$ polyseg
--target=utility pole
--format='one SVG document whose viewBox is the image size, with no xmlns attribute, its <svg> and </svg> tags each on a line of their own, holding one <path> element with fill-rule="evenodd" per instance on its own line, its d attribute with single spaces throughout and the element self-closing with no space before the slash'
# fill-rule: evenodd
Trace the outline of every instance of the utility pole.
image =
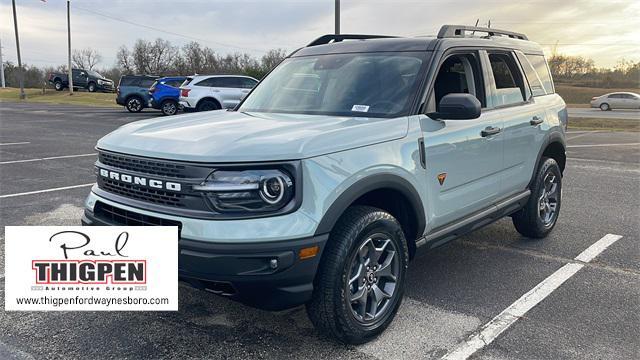
<svg viewBox="0 0 640 360">
<path fill-rule="evenodd" d="M 4 73 L 4 68 L 2 52 L 1 37 L 0 40 L 0 79 L 1 87 L 4 88 L 6 87 Z"/>
<path fill-rule="evenodd" d="M 71 50 L 71 43 L 70 20 L 70 0 L 67 0 L 67 12 L 68 34 L 68 78 L 69 94 L 73 96 L 73 85 L 72 73 Z"/>
<path fill-rule="evenodd" d="M 335 0 L 335 34 L 338 35 L 340 34 L 340 0 Z"/>
<path fill-rule="evenodd" d="M 18 69 L 20 92 L 20 99 L 25 99 L 26 97 L 24 90 L 24 72 L 22 66 L 20 50 L 19 39 L 17 19 L 16 10 L 15 0 L 12 0 L 13 17 L 14 21 L 14 26 L 16 41 L 17 57 L 18 65 Z"/>
</svg>

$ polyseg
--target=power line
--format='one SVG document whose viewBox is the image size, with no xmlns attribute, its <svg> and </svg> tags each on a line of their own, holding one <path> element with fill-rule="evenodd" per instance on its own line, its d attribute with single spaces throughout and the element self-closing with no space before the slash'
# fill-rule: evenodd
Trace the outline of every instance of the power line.
<svg viewBox="0 0 640 360">
<path fill-rule="evenodd" d="M 243 47 L 230 44 L 222 43 L 203 39 L 187 35 L 166 30 L 143 24 L 124 19 L 111 15 L 99 12 L 81 7 L 76 6 L 75 8 L 89 13 L 107 18 L 116 21 L 140 27 L 159 32 L 192 40 L 199 41 L 205 43 L 215 44 L 222 47 L 233 48 L 241 50 L 248 50 L 260 52 L 265 53 L 269 50 L 246 47 Z"/>
</svg>

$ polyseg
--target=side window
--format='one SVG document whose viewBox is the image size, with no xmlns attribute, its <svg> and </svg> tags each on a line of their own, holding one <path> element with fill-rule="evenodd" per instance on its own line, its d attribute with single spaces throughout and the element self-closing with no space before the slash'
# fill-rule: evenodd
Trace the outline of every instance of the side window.
<svg viewBox="0 0 640 360">
<path fill-rule="evenodd" d="M 531 88 L 532 93 L 534 97 L 546 95 L 545 89 L 539 76 L 533 66 L 526 57 L 523 53 L 517 52 L 516 54 L 521 65 L 525 73 L 525 75 Z"/>
<path fill-rule="evenodd" d="M 493 101 L 494 106 L 502 106 L 520 103 L 524 101 L 526 92 L 522 75 L 512 56 L 506 53 L 489 53 L 489 60 L 495 83 L 496 92 Z"/>
<path fill-rule="evenodd" d="M 195 84 L 195 86 L 210 87 L 212 87 L 217 86 L 213 83 L 219 78 L 210 78 L 202 80 Z"/>
<path fill-rule="evenodd" d="M 550 72 L 546 61 L 543 55 L 537 55 L 527 54 L 526 56 L 538 75 L 547 94 L 551 94 L 555 92 Z"/>
<path fill-rule="evenodd" d="M 615 99 L 622 98 L 621 94 L 612 94 L 607 97 L 609 98 L 613 98 Z"/>
<path fill-rule="evenodd" d="M 170 80 L 165 83 L 166 85 L 174 87 L 179 87 L 182 83 L 184 81 L 178 80 Z"/>
<path fill-rule="evenodd" d="M 250 89 L 252 89 L 257 83 L 258 82 L 254 80 L 249 78 L 240 78 L 241 82 L 241 88 Z"/>
<path fill-rule="evenodd" d="M 484 93 L 484 89 L 478 57 L 476 53 L 466 53 L 464 54 L 453 54 L 446 58 L 439 68 L 434 85 L 433 91 L 430 97 L 426 108 L 427 112 L 437 111 L 440 101 L 445 95 L 455 93 L 466 93 L 474 95 L 481 103 L 483 108 L 487 105 Z"/>
<path fill-rule="evenodd" d="M 139 80 L 139 85 L 137 85 L 141 87 L 148 88 L 152 86 L 155 81 L 155 79 L 152 79 L 144 78 Z"/>
</svg>

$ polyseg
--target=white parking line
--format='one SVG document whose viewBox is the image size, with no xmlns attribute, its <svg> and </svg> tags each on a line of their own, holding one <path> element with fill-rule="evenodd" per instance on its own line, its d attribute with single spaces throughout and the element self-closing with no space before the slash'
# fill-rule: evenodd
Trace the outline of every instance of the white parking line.
<svg viewBox="0 0 640 360">
<path fill-rule="evenodd" d="M 600 144 L 580 145 L 575 145 L 567 146 L 567 148 L 573 148 L 592 147 L 602 147 L 621 146 L 635 146 L 640 145 L 640 143 L 621 143 L 619 144 Z"/>
<path fill-rule="evenodd" d="M 582 133 L 582 134 L 571 137 L 569 137 L 566 139 L 567 141 L 582 137 L 597 133 L 599 132 L 597 131 L 591 131 L 593 132 Z M 569 133 L 568 135 L 570 135 Z"/>
<path fill-rule="evenodd" d="M 0 143 L 0 146 L 17 145 L 28 144 L 30 144 L 30 142 L 14 142 L 12 143 Z"/>
<path fill-rule="evenodd" d="M 0 198 L 9 198 L 27 195 L 31 195 L 35 194 L 52 192 L 57 191 L 72 189 L 86 187 L 94 185 L 94 183 L 87 183 L 89 184 L 85 184 L 70 186 L 40 190 L 20 193 L 1 195 L 0 194 Z"/>
<path fill-rule="evenodd" d="M 91 153 L 89 154 L 70 155 L 60 156 L 51 157 L 39 158 L 31 159 L 19 160 L 0 162 L 0 165 L 31 162 L 40 161 L 71 158 L 82 157 L 93 156 L 97 154 L 95 153 Z"/>
<path fill-rule="evenodd" d="M 530 310 L 542 301 L 567 280 L 573 276 L 589 262 L 622 237 L 619 235 L 607 234 L 576 257 L 574 262 L 566 264 L 517 300 L 489 322 L 481 327 L 479 331 L 475 333 L 465 341 L 459 344 L 455 349 L 444 356 L 443 359 L 467 359 L 476 352 L 488 345 L 492 342 L 502 333 Z"/>
</svg>

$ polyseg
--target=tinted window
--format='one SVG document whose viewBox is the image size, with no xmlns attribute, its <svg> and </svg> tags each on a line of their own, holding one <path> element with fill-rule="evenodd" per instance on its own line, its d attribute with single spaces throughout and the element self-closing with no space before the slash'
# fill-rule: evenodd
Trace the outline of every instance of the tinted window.
<svg viewBox="0 0 640 360">
<path fill-rule="evenodd" d="M 138 86 L 142 87 L 147 88 L 151 87 L 155 82 L 155 79 L 143 78 L 144 79 L 139 79 Z"/>
<path fill-rule="evenodd" d="M 472 54 L 456 54 L 449 57 L 444 61 L 440 67 L 434 86 L 434 97 L 430 100 L 426 112 L 430 112 L 439 110 L 438 106 L 441 100 L 445 95 L 453 93 L 468 93 L 474 95 L 481 103 L 484 108 L 486 105 L 483 89 L 483 85 L 479 63 L 476 53 Z"/>
<path fill-rule="evenodd" d="M 196 84 L 196 86 L 213 87 L 233 87 L 230 78 L 224 77 L 213 77 L 201 81 Z"/>
<path fill-rule="evenodd" d="M 546 92 L 543 85 L 542 86 L 542 81 L 535 70 L 533 66 L 524 54 L 518 52 L 517 56 L 524 71 L 527 79 L 532 91 L 533 96 L 539 96 L 546 95 Z"/>
<path fill-rule="evenodd" d="M 182 83 L 184 81 L 180 80 L 167 80 L 169 81 L 165 81 L 164 84 L 173 87 L 179 87 Z"/>
<path fill-rule="evenodd" d="M 607 97 L 609 98 L 623 98 L 623 95 L 621 94 L 612 94 Z"/>
<path fill-rule="evenodd" d="M 551 94 L 555 92 L 553 84 L 547 63 L 543 55 L 535 55 L 527 54 L 526 56 L 529 61 L 536 71 L 537 74 L 540 79 L 545 90 L 547 94 Z"/>
<path fill-rule="evenodd" d="M 239 86 L 240 88 L 251 89 L 257 84 L 257 81 L 254 80 L 249 78 L 239 78 L 240 82 Z"/>
<path fill-rule="evenodd" d="M 495 83 L 496 93 L 493 99 L 493 106 L 501 106 L 519 103 L 525 101 L 525 92 L 524 83 L 520 71 L 511 55 L 504 53 L 489 53 L 489 59 Z"/>
</svg>

